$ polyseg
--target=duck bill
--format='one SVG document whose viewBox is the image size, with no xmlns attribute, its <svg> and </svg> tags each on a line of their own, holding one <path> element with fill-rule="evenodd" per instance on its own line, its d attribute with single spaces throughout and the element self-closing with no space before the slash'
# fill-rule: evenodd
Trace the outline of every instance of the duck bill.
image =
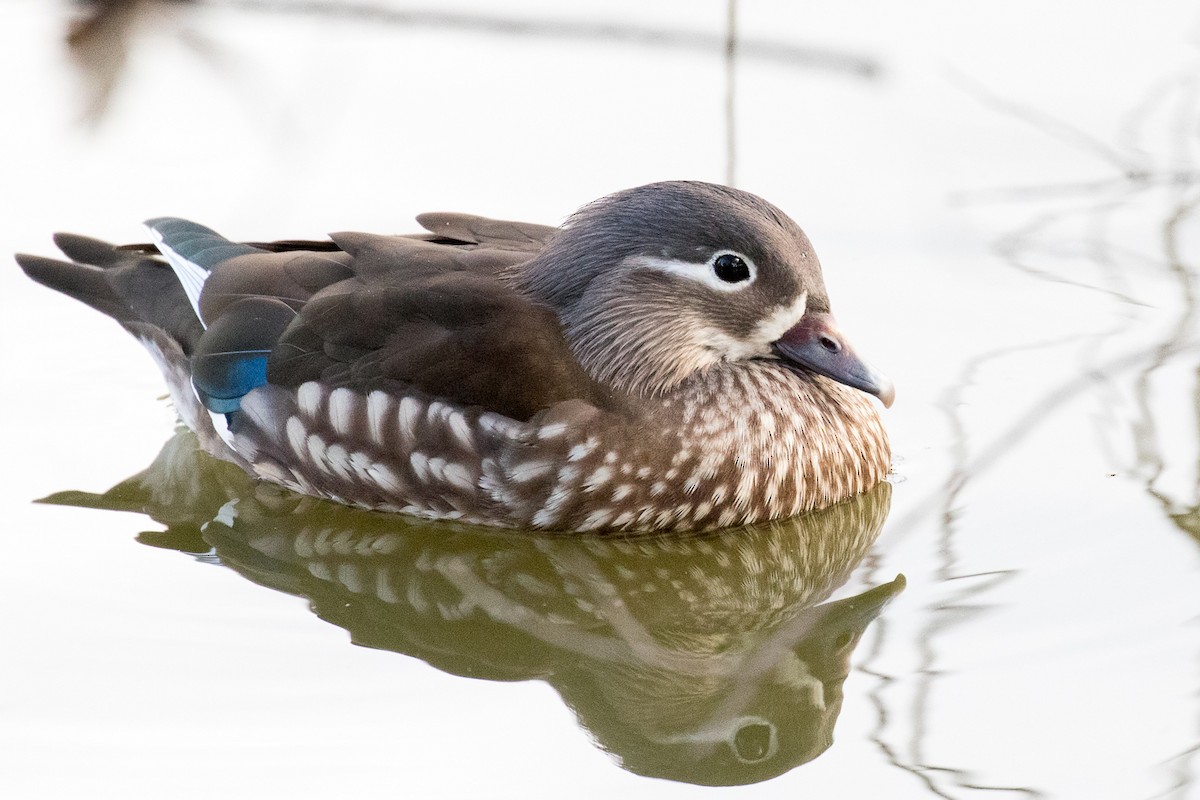
<svg viewBox="0 0 1200 800">
<path fill-rule="evenodd" d="M 894 399 L 894 388 L 891 381 L 858 356 L 838 328 L 831 313 L 808 313 L 773 344 L 775 352 L 784 362 L 813 371 L 846 385 L 877 396 L 885 407 L 890 407 Z"/>
</svg>

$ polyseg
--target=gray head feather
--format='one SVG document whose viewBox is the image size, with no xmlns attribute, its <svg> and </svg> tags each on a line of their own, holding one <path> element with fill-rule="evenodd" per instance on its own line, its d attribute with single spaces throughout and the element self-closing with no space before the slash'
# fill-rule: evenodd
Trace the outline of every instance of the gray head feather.
<svg viewBox="0 0 1200 800">
<path fill-rule="evenodd" d="M 609 195 L 578 210 L 552 238 L 544 250 L 511 277 L 516 285 L 557 312 L 576 357 L 595 378 L 617 389 L 642 394 L 660 394 L 717 361 L 770 355 L 766 343 L 753 340 L 762 320 L 806 295 L 808 308 L 821 312 L 829 307 L 818 260 L 800 227 L 778 208 L 755 195 L 732 188 L 700 182 L 674 181 L 646 185 Z M 745 255 L 758 266 L 756 280 L 739 292 L 719 292 L 687 278 L 646 267 L 646 259 L 703 264 L 716 253 L 727 250 Z"/>
</svg>

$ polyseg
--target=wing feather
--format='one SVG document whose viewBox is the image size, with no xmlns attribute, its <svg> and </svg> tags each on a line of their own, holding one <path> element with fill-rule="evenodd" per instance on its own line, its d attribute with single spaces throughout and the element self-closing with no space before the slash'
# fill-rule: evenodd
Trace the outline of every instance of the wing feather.
<svg viewBox="0 0 1200 800">
<path fill-rule="evenodd" d="M 612 399 L 574 360 L 555 313 L 514 292 L 487 270 L 477 270 L 456 248 L 397 237 L 340 234 L 333 237 L 352 257 L 349 267 L 356 276 L 315 293 L 284 332 L 268 364 L 268 380 L 277 385 L 298 386 L 309 380 L 321 380 L 365 392 L 405 385 L 430 395 L 524 420 L 558 402 L 575 399 L 605 408 Z"/>
</svg>

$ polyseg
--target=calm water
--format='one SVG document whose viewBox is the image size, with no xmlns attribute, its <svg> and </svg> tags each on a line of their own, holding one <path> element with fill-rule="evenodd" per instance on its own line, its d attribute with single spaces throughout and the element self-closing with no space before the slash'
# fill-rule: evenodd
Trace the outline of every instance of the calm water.
<svg viewBox="0 0 1200 800">
<path fill-rule="evenodd" d="M 788 209 L 816 243 L 839 320 L 861 351 L 895 378 L 899 400 L 885 416 L 897 453 L 893 483 L 826 513 L 735 534 L 626 540 L 526 536 L 385 519 L 284 494 L 201 457 L 175 425 L 153 364 L 117 326 L 26 281 L 13 266 L 0 272 L 6 469 L 0 568 L 0 797 L 695 797 L 917 797 L 1200 798 L 1200 377 L 1197 266 L 1200 261 L 1200 82 L 1196 11 L 1187 4 L 847 2 L 837 8 L 744 0 L 738 6 L 734 61 L 725 59 L 726 3 L 438 4 L 437 12 L 383 1 L 352 17 L 332 17 L 322 4 L 167 3 L 125 29 L 123 68 L 104 81 L 114 47 L 85 51 L 86 74 L 61 43 L 69 8 L 12 0 L 0 7 L 3 250 L 49 253 L 54 229 L 142 240 L 138 220 L 167 213 L 192 217 L 236 238 L 311 237 L 332 230 L 412 231 L 414 213 L 445 208 L 550 223 L 611 190 L 665 178 L 731 179 Z"/>
</svg>

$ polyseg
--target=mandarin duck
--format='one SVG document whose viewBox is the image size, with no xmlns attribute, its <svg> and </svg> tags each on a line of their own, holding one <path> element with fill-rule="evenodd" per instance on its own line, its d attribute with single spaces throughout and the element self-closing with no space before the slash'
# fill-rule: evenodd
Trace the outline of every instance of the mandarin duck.
<svg viewBox="0 0 1200 800">
<path fill-rule="evenodd" d="M 114 317 L 150 351 L 165 375 L 176 410 L 207 451 L 285 488 L 363 508 L 495 526 L 557 530 L 701 530 L 769 521 L 824 507 L 869 490 L 886 476 L 891 462 L 887 438 L 869 392 L 890 406 L 893 385 L 856 355 L 834 323 L 817 256 L 801 228 L 777 207 L 748 192 L 701 182 L 671 181 L 621 191 L 584 206 L 559 228 L 452 213 L 429 213 L 416 218 L 427 233 L 399 236 L 341 232 L 322 242 L 235 243 L 194 222 L 166 217 L 147 222 L 156 244 L 118 247 L 90 238 L 60 233 L 54 240 L 72 263 L 22 254 L 16 258 L 29 277 Z"/>
</svg>

